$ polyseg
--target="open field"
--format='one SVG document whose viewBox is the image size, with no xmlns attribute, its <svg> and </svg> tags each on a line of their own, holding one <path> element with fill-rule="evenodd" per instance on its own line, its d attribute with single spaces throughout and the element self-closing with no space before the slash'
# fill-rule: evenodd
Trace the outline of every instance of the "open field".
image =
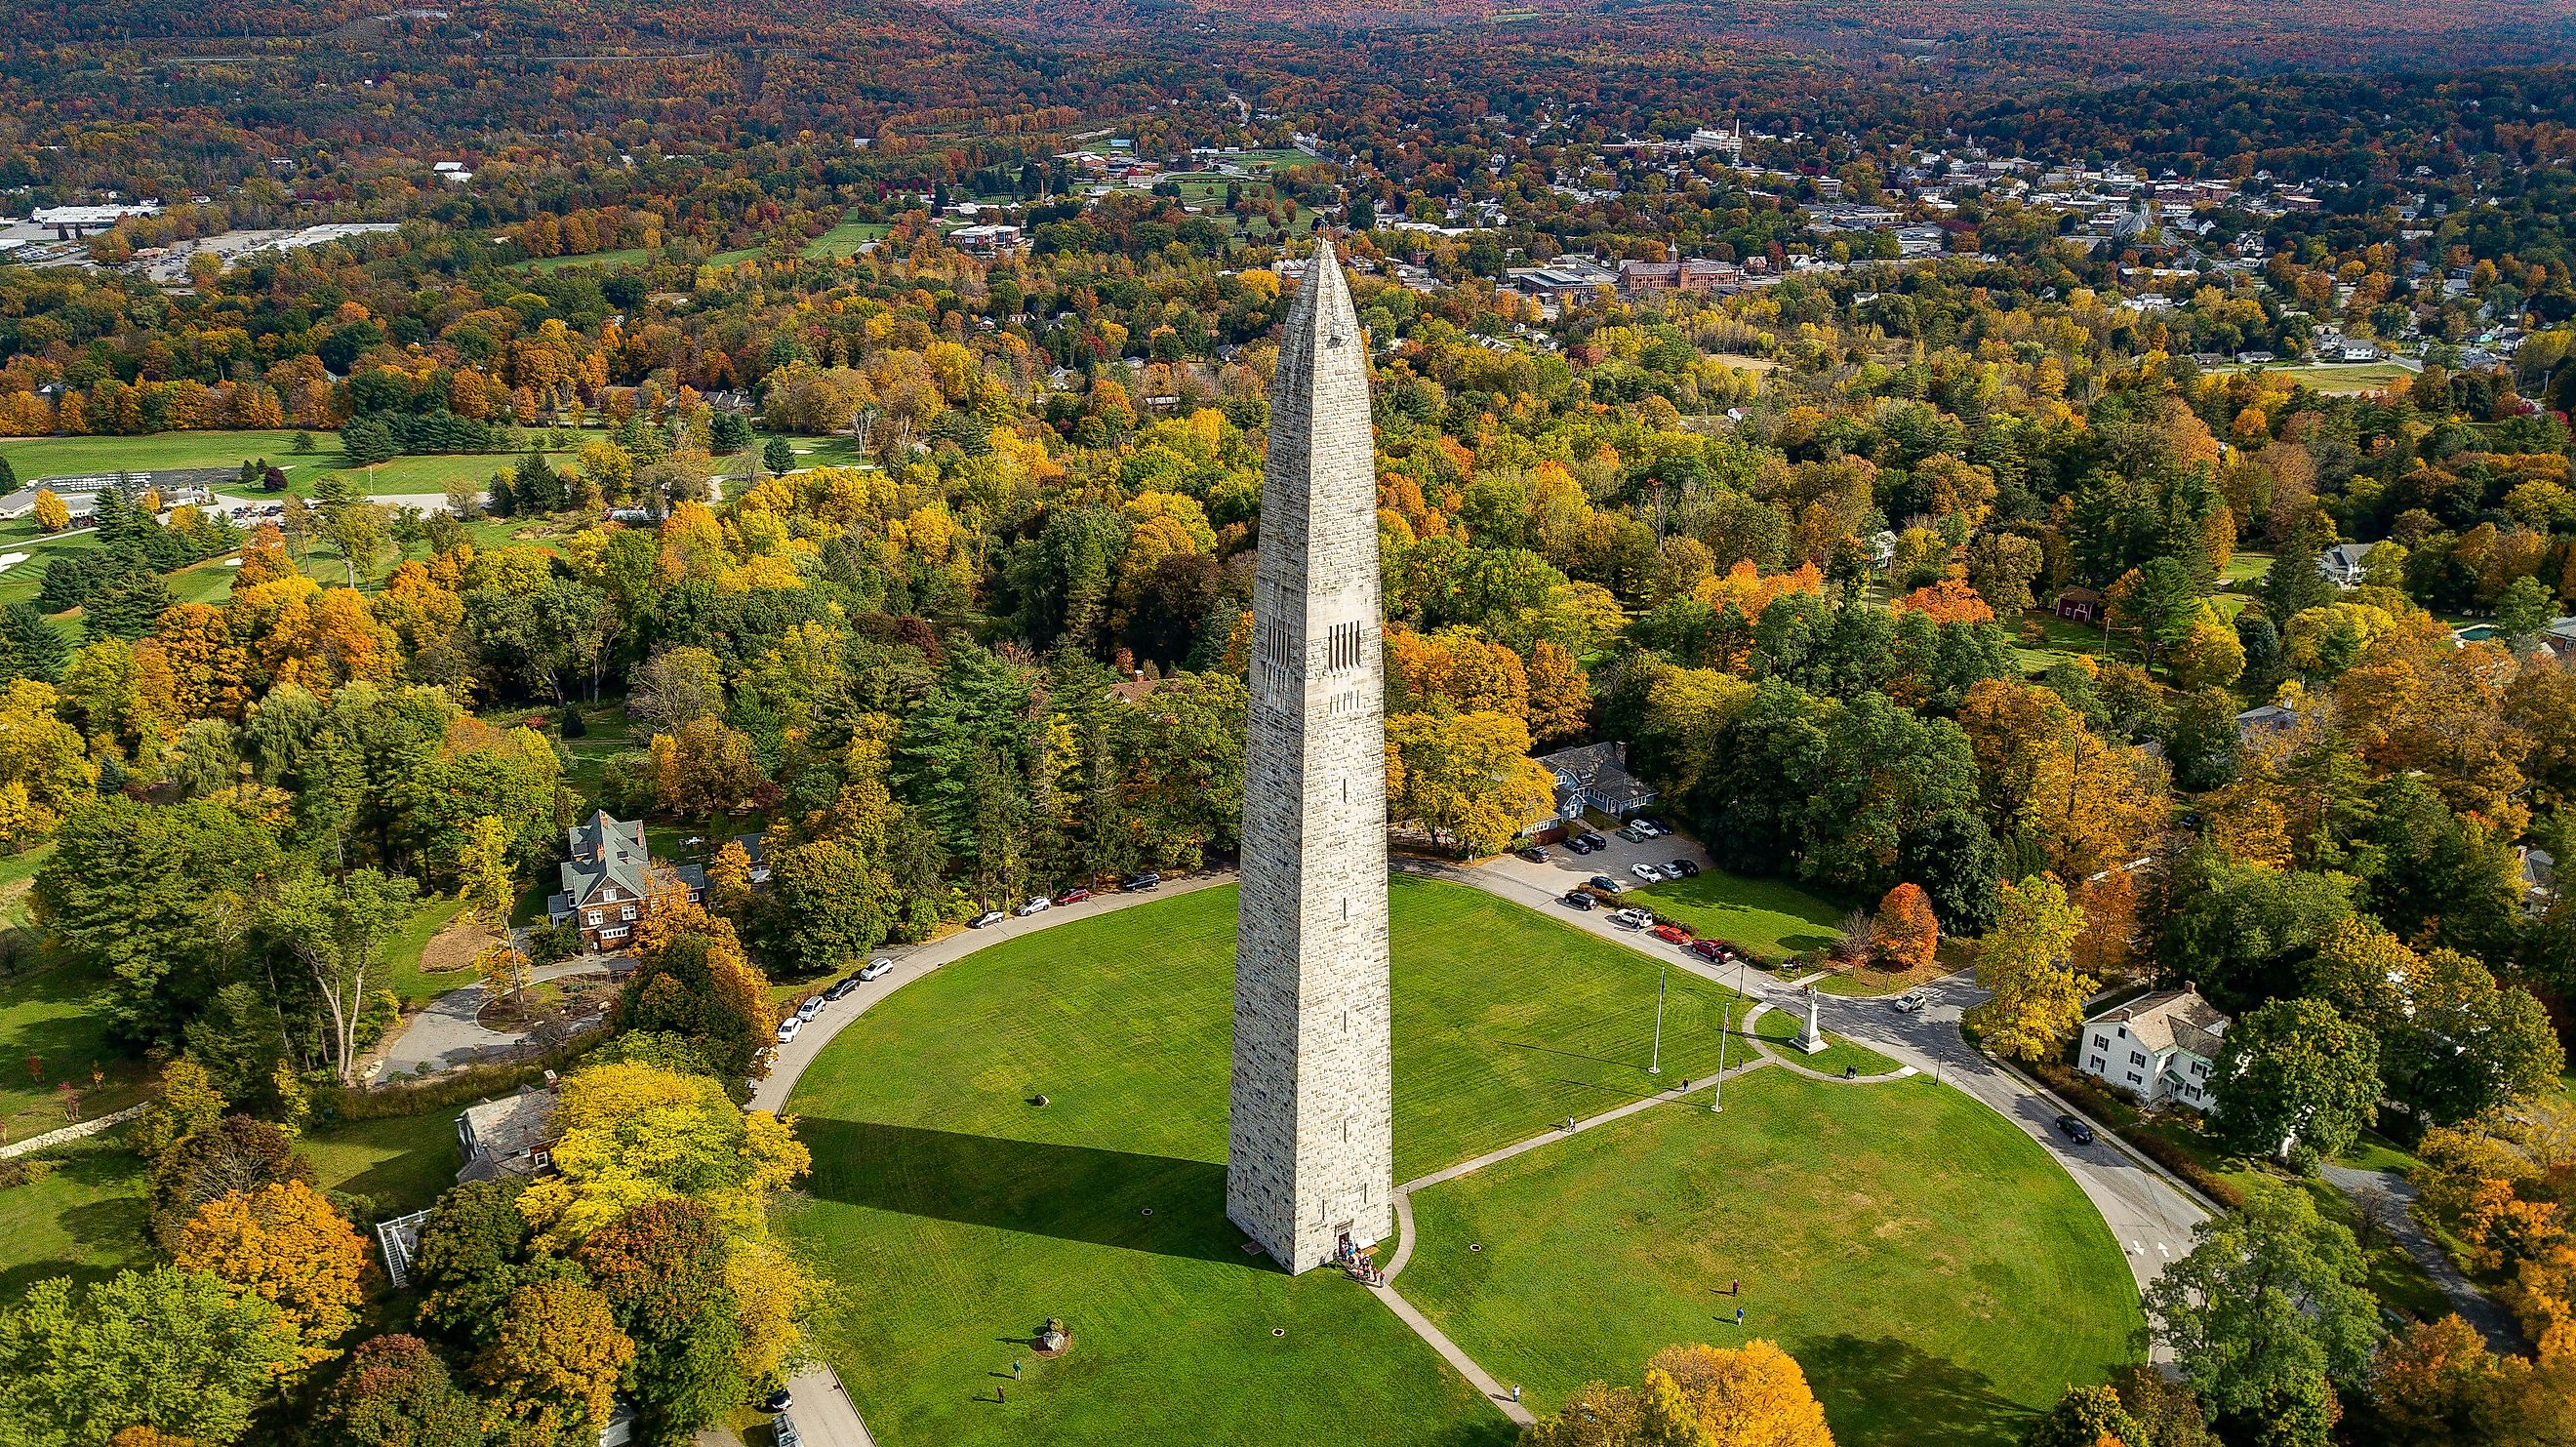
<svg viewBox="0 0 2576 1447">
<path fill-rule="evenodd" d="M 1234 889 L 1213 889 L 1000 943 L 912 984 L 843 1029 L 790 1100 L 816 1173 L 774 1221 L 801 1257 L 842 1287 L 818 1324 L 819 1343 L 884 1441 L 966 1443 L 1052 1440 L 1504 1443 L 1510 1431 L 1380 1308 L 1330 1272 L 1289 1279 L 1248 1259 L 1222 1213 Z M 1654 1282 L 1605 1279 L 1578 1240 L 1636 1259 L 1696 1260 L 1740 1242 L 1747 1276 L 1808 1258 L 1815 1287 L 1797 1319 L 1821 1388 L 1871 1441 L 1897 1441 L 1855 1408 L 1881 1367 L 1954 1388 L 1930 1441 L 1984 1441 L 2073 1376 L 2096 1379 L 2118 1359 L 2138 1314 L 2122 1255 L 2077 1189 L 2037 1147 L 1971 1101 L 1917 1082 L 1857 1087 L 1807 1081 L 1773 1069 L 1729 1087 L 1726 1115 L 1666 1106 L 1424 1194 L 1463 1202 L 1488 1176 L 1509 1186 L 1571 1154 L 1584 1174 L 1512 1207 L 1524 1230 L 1562 1234 L 1573 1251 L 1499 1288 L 1437 1268 L 1424 1278 L 1445 1307 L 1566 1364 L 1558 1375 L 1633 1377 L 1646 1354 L 1670 1341 L 1716 1336 L 1696 1301 L 1676 1320 Z M 1398 1178 L 1403 1180 L 1712 1069 L 1727 994 L 1674 971 L 1661 1078 L 1643 1073 L 1653 1027 L 1654 962 L 1463 887 L 1400 876 L 1392 882 Z M 1050 1314 L 1067 1320 L 1076 1345 L 993 1396 L 1025 1339 Z M 1721 1205 L 1706 1180 L 1674 1194 L 1675 1175 L 1740 1183 Z M 1459 1241 L 1454 1217 L 1423 1239 Z"/>
<path fill-rule="evenodd" d="M 1620 903 L 1635 903 L 1686 926 L 1695 936 L 1720 938 L 1744 947 L 1765 961 L 1776 961 L 1830 944 L 1846 911 L 1785 881 L 1749 879 L 1711 866 L 1695 877 L 1628 891 Z"/>
<path fill-rule="evenodd" d="M 1353 1442 L 1439 1442 L 1508 1442 L 1509 1427 L 1375 1301 L 1328 1272 L 1289 1279 L 1244 1253 L 1222 1210 L 1235 891 L 1226 887 L 1065 925 L 987 949 L 908 987 L 839 1034 L 790 1101 L 817 1161 L 804 1200 L 781 1210 L 779 1228 L 826 1275 L 850 1285 L 821 1323 L 822 1349 L 887 1442 L 1152 1441 Z M 1647 1093 L 1656 973 L 1650 961 L 1464 887 L 1402 878 L 1393 881 L 1399 1178 Z M 1676 975 L 1665 1032 L 1665 1079 L 1714 1067 L 1717 1016 L 1732 997 Z M 1062 1362 L 1037 1363 L 998 1405 L 990 1376 L 1050 1314 L 1068 1320 L 1076 1346 Z"/>
<path fill-rule="evenodd" d="M 1650 1355 L 1668 1344 L 1772 1338 L 1797 1357 L 1825 1407 L 1837 1441 L 1853 1447 L 2014 1442 L 2027 1415 L 2052 1404 L 2069 1381 L 2098 1381 L 2127 1359 L 2142 1313 L 2122 1252 L 2082 1193 L 2036 1144 L 1976 1101 L 1920 1078 L 1856 1087 L 1813 1081 L 1773 1068 L 1728 1084 L 1724 1114 L 1671 1103 L 1417 1194 L 1414 1205 L 1421 1239 L 1399 1286 L 1500 1382 L 1522 1384 L 1538 1411 L 1552 1410 L 1586 1380 L 1636 1381 Z"/>
<path fill-rule="evenodd" d="M 845 259 L 856 254 L 862 242 L 879 239 L 889 234 L 891 228 L 887 223 L 857 221 L 846 218 L 806 245 L 803 255 L 810 259 Z"/>
<path fill-rule="evenodd" d="M 130 437 L 103 436 L 12 439 L 0 443 L 0 456 L 5 456 L 23 484 L 46 476 L 211 467 L 237 468 L 244 460 L 266 459 L 286 475 L 290 493 L 310 497 L 323 477 L 339 474 L 368 494 L 438 494 L 453 480 L 480 483 L 515 464 L 516 454 L 404 455 L 370 469 L 350 466 L 335 432 L 314 433 L 315 451 L 306 455 L 290 452 L 294 430 L 173 432 Z M 548 452 L 550 462 L 559 466 L 570 463 L 570 452 Z M 228 488 L 230 492 L 250 500 L 275 495 Z"/>
<path fill-rule="evenodd" d="M 2212 368 L 2216 371 L 2258 372 L 2286 376 L 2323 394 L 2348 396 L 2383 390 L 2396 380 L 2413 376 L 2418 368 L 2394 361 L 2354 363 L 2302 363 Z"/>
</svg>

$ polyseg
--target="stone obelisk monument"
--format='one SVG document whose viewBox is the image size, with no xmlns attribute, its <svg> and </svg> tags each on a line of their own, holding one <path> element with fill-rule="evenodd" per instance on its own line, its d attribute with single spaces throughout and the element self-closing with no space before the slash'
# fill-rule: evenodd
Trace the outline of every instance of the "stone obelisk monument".
<svg viewBox="0 0 2576 1447">
<path fill-rule="evenodd" d="M 1373 440 L 1364 343 L 1344 277 L 1330 244 L 1322 241 L 1291 308 L 1274 377 L 1255 582 L 1226 1207 L 1230 1218 L 1292 1274 L 1332 1260 L 1343 1245 L 1365 1247 L 1393 1234 L 1391 1008 L 1388 949 L 1382 650 Z"/>
</svg>

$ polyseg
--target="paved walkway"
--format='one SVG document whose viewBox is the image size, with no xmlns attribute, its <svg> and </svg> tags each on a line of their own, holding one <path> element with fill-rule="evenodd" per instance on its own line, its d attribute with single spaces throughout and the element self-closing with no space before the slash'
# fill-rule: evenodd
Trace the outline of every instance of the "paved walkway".
<svg viewBox="0 0 2576 1447">
<path fill-rule="evenodd" d="M 386 1080 L 410 1076 L 424 1068 L 434 1072 L 468 1064 L 526 1043 L 530 1032 L 500 1032 L 483 1027 L 478 1018 L 487 997 L 486 988 L 477 981 L 449 991 L 426 1005 L 382 1051 L 382 1060 L 371 1079 Z M 550 981 L 577 974 L 601 972 L 620 974 L 632 967 L 631 957 L 584 955 L 531 971 L 531 983 Z"/>
<path fill-rule="evenodd" d="M 2327 1162 L 2320 1167 L 2324 1178 L 2351 1198 L 2360 1211 L 2387 1231 L 2425 1271 L 2450 1301 L 2453 1309 L 2484 1336 L 2491 1350 L 2499 1354 L 2518 1354 L 2527 1348 L 2517 1322 L 2506 1309 L 2465 1277 L 2451 1258 L 2414 1218 L 2411 1209 L 2419 1195 L 2414 1185 L 2397 1172 L 2356 1169 Z"/>
<path fill-rule="evenodd" d="M 1384 1270 L 1384 1283 L 1368 1288 L 1382 1303 L 1484 1394 L 1512 1421 L 1523 1426 L 1534 1424 L 1536 1417 L 1395 1289 L 1395 1282 L 1412 1257 L 1417 1238 L 1411 1200 L 1413 1192 L 1463 1177 L 1497 1163 L 1562 1142 L 1572 1136 L 1624 1119 L 1654 1106 L 1674 1102 L 1775 1062 L 1769 1057 L 1757 1054 L 1717 1076 L 1700 1078 L 1554 1130 L 1522 1140 L 1399 1185 L 1395 1197 L 1400 1243 Z"/>
<path fill-rule="evenodd" d="M 1795 1015 L 1799 1011 L 1787 1006 L 1776 1006 L 1766 1002 L 1756 1005 L 1746 1013 L 1740 1027 L 1744 1038 L 1754 1047 L 1759 1057 L 1800 1075 L 1830 1084 L 1853 1085 L 1884 1083 L 1913 1077 L 1921 1073 L 1912 1066 L 1900 1065 L 1894 1070 L 1866 1075 L 1853 1076 L 1815 1069 L 1785 1055 L 1773 1043 L 1758 1036 L 1753 1029 L 1756 1018 L 1776 1010 Z"/>
</svg>

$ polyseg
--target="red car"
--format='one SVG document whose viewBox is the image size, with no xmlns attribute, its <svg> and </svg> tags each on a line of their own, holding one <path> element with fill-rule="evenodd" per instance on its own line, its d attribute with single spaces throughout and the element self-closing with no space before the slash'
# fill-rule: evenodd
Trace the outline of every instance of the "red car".
<svg viewBox="0 0 2576 1447">
<path fill-rule="evenodd" d="M 1053 903 L 1058 906 L 1067 905 L 1089 899 L 1092 895 L 1092 890 L 1082 887 L 1076 887 L 1067 890 L 1055 897 Z"/>
<path fill-rule="evenodd" d="M 1711 961 L 1720 961 L 1726 958 L 1725 948 L 1719 941 L 1712 939 L 1699 939 L 1690 942 L 1687 947 L 1691 951 Z"/>
<path fill-rule="evenodd" d="M 1668 924 L 1658 924 L 1649 931 L 1656 938 L 1678 945 L 1686 945 L 1691 943 L 1692 938 L 1689 932 L 1677 926 Z"/>
</svg>

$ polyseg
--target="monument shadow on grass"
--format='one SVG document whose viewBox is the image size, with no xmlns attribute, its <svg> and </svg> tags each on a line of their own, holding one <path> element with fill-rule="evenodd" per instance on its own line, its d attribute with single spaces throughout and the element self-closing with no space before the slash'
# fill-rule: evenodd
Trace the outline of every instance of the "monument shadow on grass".
<svg viewBox="0 0 2576 1447">
<path fill-rule="evenodd" d="M 804 1190 L 814 1198 L 890 1212 L 1168 1256 L 1274 1270 L 1269 1257 L 1243 1251 L 1243 1233 L 1226 1219 L 1224 1164 L 1064 1144 L 1026 1141 L 916 1127 L 804 1116 L 797 1129 L 816 1162 Z"/>
<path fill-rule="evenodd" d="M 1997 1392 L 1987 1375 L 1894 1338 L 1842 1334 L 1800 1344 L 1794 1352 L 1823 1405 L 1836 1441 L 1846 1447 L 1914 1447 L 1918 1444 L 1986 1444 L 2009 1447 L 2033 1415 L 2032 1409 Z M 1926 1299 L 1922 1309 L 1928 1313 L 1944 1308 L 1938 1299 Z M 1889 1405 L 1899 1403 L 1902 1410 L 1890 1414 Z"/>
</svg>

